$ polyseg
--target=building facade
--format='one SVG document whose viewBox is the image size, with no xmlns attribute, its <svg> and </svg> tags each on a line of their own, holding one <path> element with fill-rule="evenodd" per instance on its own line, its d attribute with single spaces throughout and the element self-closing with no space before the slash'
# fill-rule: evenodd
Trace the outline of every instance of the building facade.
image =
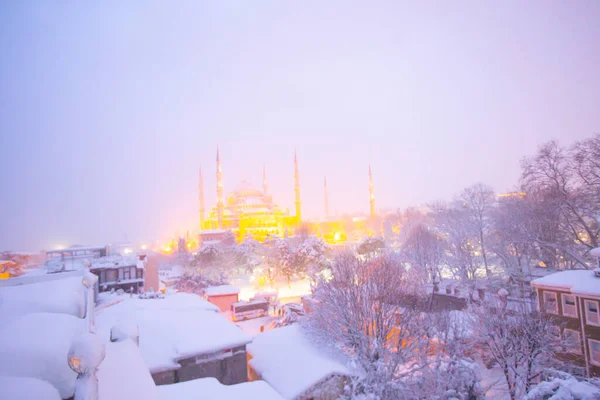
<svg viewBox="0 0 600 400">
<path fill-rule="evenodd" d="M 143 289 L 144 285 L 144 268 L 145 256 L 134 257 L 113 256 L 93 260 L 89 271 L 98 277 L 98 291 L 102 292 L 121 289 L 127 292 L 137 293 Z"/>
<path fill-rule="evenodd" d="M 555 350 L 558 359 L 562 359 L 579 368 L 579 372 L 587 376 L 600 377 L 600 268 L 593 271 L 587 270 L 572 270 L 558 272 L 532 281 L 531 285 L 536 289 L 539 309 L 552 316 L 555 325 L 552 333 L 560 344 Z"/>
</svg>

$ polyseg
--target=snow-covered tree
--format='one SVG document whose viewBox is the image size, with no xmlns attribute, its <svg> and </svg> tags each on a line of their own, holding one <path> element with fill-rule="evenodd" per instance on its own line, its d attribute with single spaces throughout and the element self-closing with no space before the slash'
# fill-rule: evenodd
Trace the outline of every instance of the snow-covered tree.
<svg viewBox="0 0 600 400">
<path fill-rule="evenodd" d="M 330 247 L 321 239 L 315 236 L 307 236 L 301 238 L 301 240 L 295 243 L 293 251 L 293 261 L 296 265 L 296 272 L 303 276 L 307 276 L 313 281 L 315 281 L 319 273 L 328 268 L 329 264 L 328 256 L 330 255 L 331 251 Z"/>
<path fill-rule="evenodd" d="M 537 154 L 522 161 L 521 185 L 527 193 L 527 197 L 534 199 L 544 209 L 540 215 L 541 223 L 546 222 L 546 230 L 535 232 L 529 238 L 548 253 L 572 260 L 580 268 L 588 268 L 586 256 L 590 250 L 598 246 L 600 238 L 600 204 L 597 200 L 600 190 L 600 169 L 596 158 L 600 148 L 600 134 L 587 140 L 576 143 L 569 149 L 563 147 L 553 140 L 539 147 Z M 553 233 L 552 235 L 542 234 L 546 232 Z"/>
<path fill-rule="evenodd" d="M 423 314 L 425 301 L 397 257 L 390 255 L 365 259 L 347 251 L 338 255 L 334 260 L 331 267 L 332 276 L 327 279 L 320 279 L 315 287 L 314 294 L 316 301 L 312 310 L 302 322 L 315 339 L 343 351 L 363 373 L 361 377 L 354 380 L 349 388 L 348 398 L 396 399 L 403 398 L 450 398 L 450 392 L 456 398 L 467 398 L 477 392 L 478 380 L 474 369 L 469 367 L 469 360 L 464 357 L 464 345 L 458 345 L 464 337 L 461 332 L 463 324 L 450 323 L 438 314 Z"/>
<path fill-rule="evenodd" d="M 384 238 L 377 236 L 367 236 L 358 244 L 356 249 L 357 253 L 366 257 L 376 257 L 382 253 L 386 246 Z"/>
<path fill-rule="evenodd" d="M 562 371 L 554 370 L 545 370 L 543 375 L 543 380 L 531 389 L 524 398 L 524 400 L 593 400 L 600 399 L 600 387 L 597 381 L 580 381 L 569 374 Z"/>
<path fill-rule="evenodd" d="M 456 278 L 466 280 L 472 280 L 477 278 L 477 273 L 483 266 L 479 252 L 477 233 L 473 226 L 469 221 L 469 216 L 467 210 L 462 207 L 458 207 L 441 202 L 438 202 L 430 206 L 433 212 L 433 218 L 436 231 L 444 238 L 446 246 L 446 263 Z"/>
<path fill-rule="evenodd" d="M 440 270 L 445 258 L 445 243 L 439 235 L 423 225 L 417 225 L 408 235 L 402 247 L 402 256 L 410 267 L 418 271 L 423 281 L 433 282 L 434 278 L 440 276 Z"/>
<path fill-rule="evenodd" d="M 495 203 L 495 195 L 492 187 L 479 183 L 463 190 L 459 199 L 460 204 L 466 211 L 466 217 L 467 223 L 471 225 L 472 230 L 476 237 L 487 278 L 492 274 L 489 267 L 487 239 L 491 228 L 490 213 Z"/>
<path fill-rule="evenodd" d="M 488 360 L 488 364 L 495 364 L 502 370 L 508 389 L 511 400 L 519 399 L 528 391 L 550 358 L 555 341 L 550 333 L 552 322 L 545 313 L 532 311 L 527 303 L 508 303 L 505 293 L 499 293 L 498 300 L 492 298 L 473 308 L 475 319 L 473 324 L 483 357 Z"/>
<path fill-rule="evenodd" d="M 251 237 L 247 237 L 236 249 L 238 253 L 239 265 L 243 265 L 247 273 L 251 273 L 257 266 L 261 264 L 261 258 L 264 254 L 264 248 L 259 242 L 255 240 Z"/>
</svg>

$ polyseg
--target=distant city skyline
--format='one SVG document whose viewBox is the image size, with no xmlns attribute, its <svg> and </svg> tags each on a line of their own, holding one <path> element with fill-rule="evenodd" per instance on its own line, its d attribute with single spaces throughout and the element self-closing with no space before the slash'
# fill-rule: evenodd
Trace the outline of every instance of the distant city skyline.
<svg viewBox="0 0 600 400">
<path fill-rule="evenodd" d="M 163 239 L 176 233 L 195 232 L 198 222 L 198 167 L 203 166 L 206 209 L 215 205 L 215 151 L 220 146 L 225 194 L 245 179 L 260 189 L 264 165 L 270 192 L 281 207 L 294 211 L 294 148 L 298 154 L 302 191 L 302 213 L 307 219 L 324 216 L 324 177 L 327 181 L 329 213 L 369 212 L 368 166 L 372 167 L 377 209 L 403 208 L 452 197 L 468 186 L 482 181 L 500 192 L 511 190 L 518 183 L 520 158 L 534 154 L 540 144 L 553 139 L 567 145 L 600 132 L 600 51 L 600 2 L 584 0 L 568 4 L 556 1 L 379 2 L 377 6 L 343 1 L 294 3 L 130 2 L 116 4 L 53 2 L 6 2 L 0 6 L 0 47 L 4 50 L 0 70 L 0 181 L 2 185 L 0 250 L 34 250 L 62 245 Z"/>
</svg>

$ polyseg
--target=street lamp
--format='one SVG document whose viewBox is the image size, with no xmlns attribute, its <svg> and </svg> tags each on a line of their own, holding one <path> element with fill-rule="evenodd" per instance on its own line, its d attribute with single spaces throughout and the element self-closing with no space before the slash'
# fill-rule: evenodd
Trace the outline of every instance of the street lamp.
<svg viewBox="0 0 600 400">
<path fill-rule="evenodd" d="M 94 334 L 88 332 L 81 335 L 73 342 L 68 353 L 68 363 L 70 368 L 78 374 L 75 386 L 74 400 L 98 400 L 98 388 L 97 369 L 106 356 L 104 343 Z"/>
</svg>

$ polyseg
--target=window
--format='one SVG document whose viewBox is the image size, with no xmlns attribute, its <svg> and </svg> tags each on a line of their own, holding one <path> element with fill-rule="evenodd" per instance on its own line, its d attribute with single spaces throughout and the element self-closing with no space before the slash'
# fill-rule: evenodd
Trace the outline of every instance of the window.
<svg viewBox="0 0 600 400">
<path fill-rule="evenodd" d="M 544 292 L 543 295 L 543 301 L 544 311 L 550 313 L 554 314 L 558 314 L 557 295 L 555 292 Z"/>
<path fill-rule="evenodd" d="M 589 346 L 590 350 L 590 359 L 592 363 L 592 364 L 600 366 L 600 341 L 595 340 L 591 339 L 588 339 Z"/>
<path fill-rule="evenodd" d="M 568 352 L 577 354 L 581 354 L 581 339 L 579 331 L 569 329 L 565 329 L 563 336 L 564 341 L 563 342 L 564 346 Z"/>
<path fill-rule="evenodd" d="M 563 313 L 563 315 L 577 318 L 578 317 L 576 301 L 576 297 L 573 295 L 561 294 Z"/>
<path fill-rule="evenodd" d="M 113 269 L 106 271 L 106 282 L 113 282 L 117 280 L 118 276 L 118 271 Z"/>
<path fill-rule="evenodd" d="M 598 308 L 598 301 L 588 300 L 584 301 L 585 306 L 586 320 L 587 324 L 591 325 L 600 326 L 600 320 Z"/>
<path fill-rule="evenodd" d="M 129 268 L 125 268 L 123 271 L 123 279 L 125 280 L 129 280 L 130 278 L 130 270 Z"/>
</svg>

